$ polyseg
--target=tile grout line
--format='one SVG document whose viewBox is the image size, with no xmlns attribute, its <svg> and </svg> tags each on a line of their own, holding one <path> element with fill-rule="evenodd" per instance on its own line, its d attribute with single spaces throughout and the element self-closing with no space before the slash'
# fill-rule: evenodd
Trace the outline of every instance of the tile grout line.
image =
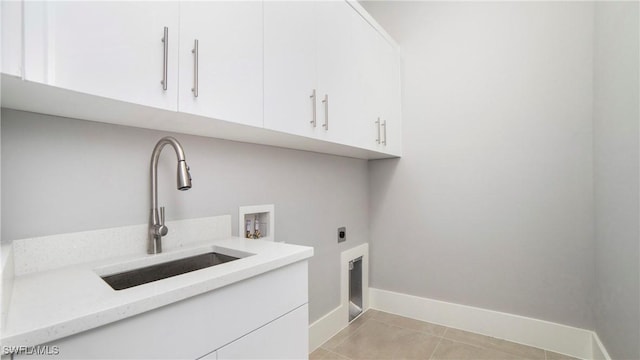
<svg viewBox="0 0 640 360">
<path fill-rule="evenodd" d="M 443 337 L 444 334 L 448 328 L 444 326 L 418 320 L 415 321 L 421 322 L 427 324 L 440 326 L 444 328 L 445 330 L 442 335 L 430 331 L 420 330 L 396 324 L 392 324 L 380 319 L 376 319 L 375 317 L 371 317 L 370 320 L 374 320 L 385 325 L 401 329 L 412 331 L 431 336 L 436 337 Z M 395 315 L 398 316 L 400 315 Z M 410 319 L 413 320 L 415 319 Z"/>
<path fill-rule="evenodd" d="M 470 342 L 466 342 L 462 340 L 447 338 L 444 337 L 442 338 L 450 341 L 454 343 L 461 344 L 473 347 L 474 348 L 485 350 L 492 351 L 504 354 L 518 357 L 522 357 L 522 355 L 520 354 L 516 354 L 502 350 L 489 347 L 488 347 L 484 345 L 471 343 Z M 546 353 L 545 355 L 545 360 L 546 360 Z"/>
<path fill-rule="evenodd" d="M 438 343 L 437 344 L 432 351 L 428 358 L 428 359 L 432 359 L 436 352 L 442 341 L 443 337 L 439 337 Z"/>
<path fill-rule="evenodd" d="M 421 332 L 425 334 L 439 337 L 456 343 L 463 344 L 484 350 L 495 351 L 505 354 L 520 357 L 524 356 L 521 354 L 517 354 L 513 352 L 503 350 L 502 348 L 497 348 L 489 347 L 485 345 L 477 344 L 457 339 L 447 337 L 448 331 L 454 329 L 445 325 L 439 325 L 445 328 L 445 331 L 440 335 L 435 334 L 412 329 L 396 325 L 387 324 L 386 322 L 380 321 L 388 325 L 393 326 L 400 328 Z M 506 342 L 515 344 L 521 346 L 541 350 L 544 354 L 544 360 L 549 360 L 547 356 L 547 350 L 526 345 L 517 343 L 510 342 L 510 341 L 492 337 L 487 335 L 470 332 L 469 333 Z M 416 320 L 428 324 L 433 324 L 425 321 Z M 394 314 L 388 313 L 396 316 L 403 317 L 402 316 Z M 459 330 L 467 332 L 468 331 L 460 329 L 454 328 Z"/>
<path fill-rule="evenodd" d="M 432 332 L 419 330 L 399 325 L 400 324 L 392 324 L 380 319 L 376 319 L 375 315 L 369 320 L 374 320 L 380 323 L 390 327 L 402 330 L 409 331 L 433 337 L 438 339 L 438 342 L 432 351 L 427 359 L 431 359 L 442 341 L 444 335 L 449 328 L 445 326 L 441 326 L 445 329 L 441 336 Z M 430 324 L 430 323 L 418 320 L 415 320 L 423 323 Z M 394 315 L 396 314 L 391 314 Z M 395 315 L 398 316 L 400 315 Z M 433 324 L 436 325 L 438 324 Z"/>
<path fill-rule="evenodd" d="M 457 330 L 475 335 L 497 340 L 499 342 L 517 345 L 517 346 L 527 348 L 543 351 L 545 355 L 545 360 L 547 360 L 547 349 L 541 348 L 512 341 L 483 334 L 465 330 L 458 328 L 454 328 L 446 327 L 449 329 Z M 487 350 L 497 351 L 502 353 L 516 356 L 521 357 L 527 357 L 521 354 L 517 354 L 513 352 L 507 351 L 497 348 L 488 347 L 484 345 L 471 343 L 466 341 L 453 338 L 446 338 L 449 340 Z"/>
<path fill-rule="evenodd" d="M 393 324 L 385 321 L 381 319 L 377 319 L 374 314 L 369 320 L 373 320 L 384 325 L 389 326 L 389 327 L 424 335 L 438 339 L 438 342 L 432 351 L 427 359 L 431 359 L 441 342 L 443 338 L 444 333 L 447 331 L 447 327 L 443 326 L 444 332 L 440 335 L 433 332 L 420 330 L 408 327 L 403 326 L 399 324 Z M 430 324 L 430 323 L 418 320 L 415 320 L 423 323 Z"/>
<path fill-rule="evenodd" d="M 347 336 L 334 346 L 337 348 L 341 345 L 348 339 L 354 335 L 361 330 L 365 323 L 372 319 L 373 318 L 367 318 L 362 321 L 362 324 L 356 328 L 355 329 L 352 333 Z M 330 339 L 323 343 L 320 347 L 325 349 L 326 350 L 337 354 L 342 356 L 342 355 L 327 348 L 322 347 L 328 342 L 328 341 L 332 340 Z M 346 326 L 342 331 L 346 330 L 350 325 Z M 335 336 L 338 334 L 334 335 Z"/>
<path fill-rule="evenodd" d="M 327 350 L 330 354 L 337 355 L 346 359 L 352 360 L 351 359 L 350 357 L 349 359 L 349 357 L 333 351 L 328 349 L 324 349 Z"/>
<path fill-rule="evenodd" d="M 389 322 L 379 318 L 375 314 L 363 320 L 361 324 L 351 333 L 334 346 L 336 349 L 354 336 L 360 333 L 365 325 L 371 323 L 372 321 L 392 328 L 424 334 L 425 335 L 439 338 L 438 342 L 427 359 L 432 359 L 444 339 L 456 343 L 466 345 L 478 349 L 493 351 L 511 356 L 520 357 L 524 355 L 510 351 L 506 351 L 498 344 L 480 344 L 458 339 L 448 337 L 449 330 L 453 330 L 452 328 L 440 325 L 444 328 L 442 335 L 433 332 L 420 330 Z M 522 344 L 514 343 L 514 344 L 543 351 L 542 352 L 543 356 L 540 360 L 549 360 L 548 351 L 544 349 L 537 348 Z M 327 348 L 323 344 L 319 347 L 330 353 L 348 359 L 349 357 L 341 354 L 334 350 Z M 501 342 L 511 343 L 511 342 L 485 335 L 469 332 L 472 334 L 477 335 L 491 339 L 495 339 Z M 430 324 L 432 323 L 416 320 L 422 323 Z"/>
<path fill-rule="evenodd" d="M 441 338 L 451 341 L 455 343 L 461 344 L 473 347 L 479 349 L 493 351 L 508 355 L 519 357 L 523 356 L 520 354 L 516 354 L 499 349 L 488 347 L 484 345 L 467 342 L 463 340 L 450 338 L 446 337 L 447 332 L 451 329 L 447 326 L 444 333 L 443 333 Z M 544 353 L 545 357 L 544 360 L 546 360 L 546 350 L 540 348 Z M 491 338 L 492 337 L 480 334 L 476 334 L 479 335 Z M 477 333 L 473 333 L 471 334 L 475 334 Z"/>
<path fill-rule="evenodd" d="M 440 338 L 443 336 L 433 332 L 420 330 L 395 324 L 391 324 L 379 319 L 372 318 L 368 320 L 373 320 L 381 324 L 394 328 L 413 332 L 417 333 L 434 337 Z"/>
</svg>

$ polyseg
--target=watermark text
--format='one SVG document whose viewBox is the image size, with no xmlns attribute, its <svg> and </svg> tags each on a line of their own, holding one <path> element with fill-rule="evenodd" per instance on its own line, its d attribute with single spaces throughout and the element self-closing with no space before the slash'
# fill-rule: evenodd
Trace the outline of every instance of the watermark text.
<svg viewBox="0 0 640 360">
<path fill-rule="evenodd" d="M 18 354 L 25 355 L 59 355 L 60 351 L 59 346 L 40 345 L 36 346 L 2 346 L 2 355 Z"/>
</svg>

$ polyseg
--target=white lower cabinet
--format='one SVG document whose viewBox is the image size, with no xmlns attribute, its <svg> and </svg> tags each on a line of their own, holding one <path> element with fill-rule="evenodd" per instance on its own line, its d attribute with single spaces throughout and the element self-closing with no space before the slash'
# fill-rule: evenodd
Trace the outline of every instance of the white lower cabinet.
<svg viewBox="0 0 640 360">
<path fill-rule="evenodd" d="M 308 304 L 303 306 L 250 333 L 239 339 L 217 350 L 217 359 L 224 360 L 255 359 L 302 359 L 307 357 L 308 351 L 308 333 L 300 329 L 308 324 Z M 204 359 L 211 359 L 208 356 Z"/>
<path fill-rule="evenodd" d="M 301 261 L 200 295 L 198 295 L 134 316 L 45 344 L 50 347 L 57 346 L 60 352 L 56 355 L 14 355 L 14 359 L 193 359 L 306 358 L 308 347 L 308 284 L 307 261 Z M 99 314 L 87 315 L 87 321 L 98 318 Z"/>
</svg>

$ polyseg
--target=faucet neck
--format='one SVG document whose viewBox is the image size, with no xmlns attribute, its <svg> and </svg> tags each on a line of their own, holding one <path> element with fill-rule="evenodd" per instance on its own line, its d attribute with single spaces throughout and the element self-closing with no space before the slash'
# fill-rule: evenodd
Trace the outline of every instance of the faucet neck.
<svg viewBox="0 0 640 360">
<path fill-rule="evenodd" d="M 171 145 L 175 151 L 178 161 L 186 161 L 184 151 L 181 145 L 175 138 L 167 136 L 159 140 L 155 146 L 152 153 L 150 170 L 151 174 L 151 189 L 152 203 L 151 210 L 157 210 L 158 206 L 157 183 L 157 168 L 160 155 L 165 145 Z"/>
<path fill-rule="evenodd" d="M 175 151 L 178 161 L 178 189 L 185 190 L 191 187 L 190 183 L 191 179 L 189 174 L 183 149 L 179 142 L 174 137 L 164 137 L 157 142 L 152 153 L 150 167 L 151 189 L 151 210 L 149 226 L 149 234 L 148 253 L 151 254 L 161 252 L 161 237 L 167 234 L 168 230 L 164 224 L 164 210 L 160 216 L 158 209 L 158 188 L 157 169 L 159 157 L 165 145 L 171 145 Z M 182 185 L 181 180 L 187 183 Z"/>
</svg>

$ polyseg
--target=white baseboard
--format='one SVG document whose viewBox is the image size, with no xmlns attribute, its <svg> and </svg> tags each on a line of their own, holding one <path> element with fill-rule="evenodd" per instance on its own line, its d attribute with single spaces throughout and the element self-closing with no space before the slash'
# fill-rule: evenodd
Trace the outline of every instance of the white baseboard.
<svg viewBox="0 0 640 360">
<path fill-rule="evenodd" d="M 378 310 L 416 319 L 485 335 L 527 345 L 532 346 L 583 359 L 596 359 L 610 360 L 596 334 L 591 331 L 527 317 L 419 297 L 372 288 L 370 288 L 370 307 Z M 596 357 L 594 352 L 596 348 L 603 354 Z"/>
<path fill-rule="evenodd" d="M 611 358 L 608 353 L 606 349 L 600 340 L 597 334 L 598 333 L 593 332 L 592 345 L 592 357 L 590 357 L 594 360 L 611 360 Z"/>
<path fill-rule="evenodd" d="M 369 288 L 369 304 L 371 308 L 403 316 L 499 338 L 583 359 L 604 360 L 612 360 L 596 333 L 592 331 L 536 319 L 505 313 L 392 292 L 378 289 Z M 348 325 L 343 306 L 339 306 L 309 326 L 309 352 L 312 352 Z"/>
<path fill-rule="evenodd" d="M 321 318 L 317 320 L 309 326 L 309 353 L 311 353 L 349 324 L 347 320 L 343 315 L 344 313 L 342 306 L 339 306 Z"/>
</svg>

